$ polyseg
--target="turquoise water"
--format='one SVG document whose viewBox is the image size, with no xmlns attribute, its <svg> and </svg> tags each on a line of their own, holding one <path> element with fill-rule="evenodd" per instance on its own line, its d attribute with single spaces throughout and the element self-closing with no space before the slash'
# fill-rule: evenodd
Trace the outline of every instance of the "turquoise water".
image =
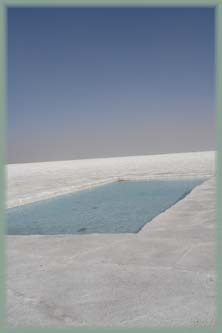
<svg viewBox="0 0 222 333">
<path fill-rule="evenodd" d="M 203 182 L 203 180 L 185 180 L 183 181 L 131 181 L 117 182 L 101 186 L 71 194 L 13 208 L 7 210 L 7 233 L 10 235 L 19 235 L 40 234 L 44 235 L 55 234 L 77 234 L 100 233 L 136 233 L 148 222 L 188 194 L 193 188 Z"/>
</svg>

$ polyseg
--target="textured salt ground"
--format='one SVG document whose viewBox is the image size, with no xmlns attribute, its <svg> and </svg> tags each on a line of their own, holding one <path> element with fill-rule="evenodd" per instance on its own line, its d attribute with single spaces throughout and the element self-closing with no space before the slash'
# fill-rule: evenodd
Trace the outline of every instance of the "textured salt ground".
<svg viewBox="0 0 222 333">
<path fill-rule="evenodd" d="M 212 177 L 197 187 L 184 199 L 157 217 L 137 234 L 106 235 L 102 234 L 54 236 L 7 236 L 7 318 L 9 326 L 139 326 L 156 326 L 160 327 L 171 326 L 215 326 L 215 273 L 214 252 L 215 214 L 214 199 L 215 185 Z M 206 167 L 206 174 L 211 172 Z M 15 202 L 12 195 L 10 202 Z"/>
</svg>

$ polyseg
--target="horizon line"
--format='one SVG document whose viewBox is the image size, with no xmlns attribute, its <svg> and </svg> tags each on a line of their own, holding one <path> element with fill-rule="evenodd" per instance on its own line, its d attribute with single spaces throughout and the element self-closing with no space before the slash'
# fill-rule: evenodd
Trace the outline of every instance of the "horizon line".
<svg viewBox="0 0 222 333">
<path fill-rule="evenodd" d="M 12 162 L 4 164 L 6 165 L 25 164 L 44 163 L 57 162 L 76 161 L 87 160 L 106 159 L 119 158 L 138 157 L 152 156 L 163 155 L 170 155 L 181 154 L 200 153 L 216 153 L 216 149 L 214 150 L 208 150 L 192 151 L 178 152 L 160 153 L 155 153 L 140 155 L 131 155 L 113 156 L 95 157 L 96 158 L 91 157 L 81 158 L 68 159 L 60 160 L 49 160 L 37 161 L 19 162 Z"/>
</svg>

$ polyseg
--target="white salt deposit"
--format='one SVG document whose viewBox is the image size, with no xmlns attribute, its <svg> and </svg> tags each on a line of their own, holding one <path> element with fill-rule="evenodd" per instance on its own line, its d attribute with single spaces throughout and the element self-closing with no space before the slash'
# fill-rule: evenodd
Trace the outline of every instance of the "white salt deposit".
<svg viewBox="0 0 222 333">
<path fill-rule="evenodd" d="M 106 183 L 121 179 L 177 179 L 193 177 L 208 177 L 213 175 L 214 169 L 214 152 L 197 152 L 193 153 L 163 154 L 159 155 L 137 156 L 110 158 L 49 162 L 16 164 L 11 164 L 7 166 L 7 185 L 8 189 L 7 198 L 7 207 L 12 207 L 67 193 L 73 192 L 81 189 Z"/>
<path fill-rule="evenodd" d="M 137 234 L 109 234 L 38 236 L 7 236 L 7 318 L 9 326 L 48 326 L 61 327 L 66 326 L 167 327 L 199 327 L 215 325 L 215 265 L 214 258 L 215 212 L 214 153 L 210 152 L 117 158 L 79 161 L 54 162 L 11 165 L 7 166 L 8 176 L 8 207 L 38 200 L 121 178 L 170 179 L 178 179 L 189 177 L 209 177 L 204 183 L 197 187 L 182 200 L 149 223 Z"/>
</svg>

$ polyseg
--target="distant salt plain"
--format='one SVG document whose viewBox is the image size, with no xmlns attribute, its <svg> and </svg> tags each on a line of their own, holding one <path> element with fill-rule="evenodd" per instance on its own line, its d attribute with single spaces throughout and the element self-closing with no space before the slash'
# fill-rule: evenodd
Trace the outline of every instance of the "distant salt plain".
<svg viewBox="0 0 222 333">
<path fill-rule="evenodd" d="M 7 208 L 14 207 L 64 194 L 73 192 L 111 182 L 121 179 L 128 180 L 168 180 L 188 178 L 199 177 L 199 178 L 212 176 L 214 172 L 214 151 L 207 152 L 184 153 L 138 156 L 78 160 L 47 162 L 16 164 L 8 164 L 7 169 Z"/>
<path fill-rule="evenodd" d="M 13 207 L 76 191 L 121 179 L 171 180 L 176 179 L 205 178 L 204 182 L 192 190 L 185 198 L 154 218 L 152 222 L 146 224 L 137 234 L 112 234 L 7 236 L 7 326 L 12 327 L 63 327 L 67 326 L 122 327 L 215 327 L 215 305 L 215 205 L 214 152 L 200 152 L 175 154 L 71 161 L 17 164 L 7 166 L 7 207 Z"/>
</svg>

